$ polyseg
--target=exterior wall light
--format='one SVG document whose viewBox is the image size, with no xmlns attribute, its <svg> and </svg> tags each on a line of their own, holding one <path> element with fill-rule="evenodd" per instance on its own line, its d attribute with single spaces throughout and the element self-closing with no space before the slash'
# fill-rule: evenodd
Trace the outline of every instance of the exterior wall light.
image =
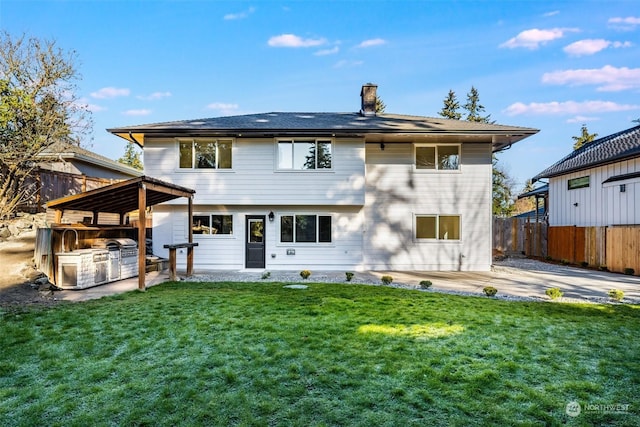
<svg viewBox="0 0 640 427">
<path fill-rule="evenodd" d="M 275 217 L 274 212 L 272 211 L 270 211 L 268 215 L 268 218 L 270 222 L 273 222 Z"/>
</svg>

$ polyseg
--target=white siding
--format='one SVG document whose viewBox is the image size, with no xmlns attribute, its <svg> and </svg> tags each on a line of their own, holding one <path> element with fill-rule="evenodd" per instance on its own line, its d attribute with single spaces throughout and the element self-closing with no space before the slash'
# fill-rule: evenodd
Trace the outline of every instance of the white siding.
<svg viewBox="0 0 640 427">
<path fill-rule="evenodd" d="M 491 268 L 491 149 L 490 145 L 462 145 L 460 171 L 413 171 L 413 144 L 387 144 L 384 151 L 374 145 L 367 146 L 366 170 L 367 186 L 365 210 L 364 267 L 368 269 L 485 271 Z M 455 241 L 417 242 L 414 238 L 414 217 L 418 214 L 461 215 L 461 240 Z"/>
<path fill-rule="evenodd" d="M 145 162 L 147 175 L 196 190 L 193 207 L 194 213 L 232 214 L 234 222 L 234 235 L 194 236 L 199 245 L 194 251 L 194 270 L 201 273 L 209 270 L 245 268 L 245 221 L 247 215 L 267 215 L 272 210 L 276 216 L 275 222 L 266 221 L 266 270 L 358 270 L 370 269 L 487 271 L 491 264 L 491 144 L 462 144 L 460 171 L 413 171 L 413 144 L 389 143 L 383 152 L 377 144 L 365 145 L 361 139 L 337 139 L 334 144 L 333 167 L 331 171 L 283 172 L 276 170 L 276 147 L 273 139 L 252 140 L 237 138 L 233 148 L 233 171 L 177 170 L 178 154 L 176 142 L 171 139 L 146 139 L 145 144 Z M 303 214 L 332 215 L 332 242 L 311 244 L 279 243 L 279 217 L 283 214 Z M 168 256 L 163 244 L 186 242 L 189 224 L 186 214 L 186 201 L 182 201 L 155 206 L 154 211 L 153 249 L 155 255 Z M 461 239 L 456 241 L 417 242 L 414 238 L 414 217 L 421 214 L 461 215 Z M 178 269 L 186 268 L 186 251 L 178 252 Z M 287 249 L 295 249 L 295 255 L 287 255 Z"/>
<path fill-rule="evenodd" d="M 549 223 L 553 226 L 595 226 L 640 224 L 640 218 L 636 203 L 640 201 L 640 180 L 636 179 L 603 184 L 604 181 L 611 177 L 640 171 L 640 159 L 633 159 L 552 178 L 549 181 Z M 589 175 L 590 187 L 568 190 L 568 180 Z M 620 184 L 626 184 L 626 192 L 620 192 Z"/>
<path fill-rule="evenodd" d="M 360 139 L 340 139 L 334 140 L 332 170 L 298 171 L 280 171 L 276 170 L 277 147 L 274 139 L 256 139 L 235 138 L 232 156 L 233 168 L 229 170 L 178 170 L 178 145 L 174 139 L 155 139 L 147 138 L 145 142 L 144 158 L 146 175 L 196 190 L 194 204 L 259 205 L 279 204 L 286 205 L 364 205 L 364 142 Z"/>
<path fill-rule="evenodd" d="M 237 270 L 245 268 L 246 215 L 267 215 L 271 208 L 276 217 L 273 222 L 265 220 L 265 242 L 266 246 L 265 263 L 265 270 L 319 269 L 326 270 L 361 270 L 362 250 L 362 230 L 363 216 L 362 209 L 357 207 L 343 207 L 329 208 L 325 206 L 310 207 L 306 206 L 254 207 L 240 207 L 195 205 L 194 213 L 219 213 L 233 216 L 233 235 L 194 235 L 194 241 L 199 244 L 194 250 L 194 271 L 199 272 L 218 270 Z M 307 214 L 328 215 L 332 216 L 332 243 L 281 243 L 279 237 L 279 218 L 281 214 Z M 163 248 L 163 244 L 185 242 L 187 237 L 187 219 L 184 207 L 163 205 L 154 210 L 153 253 L 168 258 L 168 250 Z M 180 269 L 186 269 L 186 251 L 177 251 L 177 264 Z M 295 255 L 287 255 L 287 249 L 295 249 Z"/>
</svg>

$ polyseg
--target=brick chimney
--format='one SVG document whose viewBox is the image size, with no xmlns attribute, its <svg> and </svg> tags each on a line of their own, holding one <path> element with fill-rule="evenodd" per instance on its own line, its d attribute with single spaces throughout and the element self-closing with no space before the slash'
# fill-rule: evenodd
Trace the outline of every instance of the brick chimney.
<svg viewBox="0 0 640 427">
<path fill-rule="evenodd" d="M 368 84 L 363 85 L 361 91 L 361 107 L 360 114 L 364 116 L 376 116 L 376 105 L 377 89 L 377 85 L 370 83 L 366 83 Z"/>
</svg>

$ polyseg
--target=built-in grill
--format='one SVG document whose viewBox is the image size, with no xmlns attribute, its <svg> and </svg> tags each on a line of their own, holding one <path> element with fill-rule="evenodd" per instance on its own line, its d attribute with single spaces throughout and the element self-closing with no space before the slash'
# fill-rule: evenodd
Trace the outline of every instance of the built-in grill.
<svg viewBox="0 0 640 427">
<path fill-rule="evenodd" d="M 123 279 L 138 276 L 138 250 L 136 241 L 129 238 L 104 238 L 100 239 L 96 239 L 91 246 L 106 248 L 109 253 L 109 280 L 115 280 Z"/>
</svg>

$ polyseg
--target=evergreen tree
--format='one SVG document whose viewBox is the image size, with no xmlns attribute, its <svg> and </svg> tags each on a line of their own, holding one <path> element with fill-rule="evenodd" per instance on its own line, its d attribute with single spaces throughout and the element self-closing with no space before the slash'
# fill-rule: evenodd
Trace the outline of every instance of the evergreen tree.
<svg viewBox="0 0 640 427">
<path fill-rule="evenodd" d="M 375 112 L 378 113 L 384 113 L 386 108 L 386 105 L 381 98 L 377 95 L 376 94 L 375 105 Z"/>
<path fill-rule="evenodd" d="M 597 133 L 589 134 L 586 124 L 583 124 L 581 128 L 581 136 L 573 136 L 572 138 L 575 142 L 572 149 L 576 150 L 589 143 L 595 140 L 598 135 Z"/>
<path fill-rule="evenodd" d="M 124 152 L 123 156 L 118 159 L 118 162 L 129 166 L 134 168 L 138 170 L 143 170 L 143 163 L 140 157 L 140 152 L 136 150 L 132 142 L 128 142 Z"/>
<path fill-rule="evenodd" d="M 448 96 L 444 99 L 444 105 L 441 111 L 437 114 L 448 119 L 460 120 L 462 118 L 462 114 L 458 111 L 460 107 L 460 103 L 458 101 L 455 93 L 453 90 L 449 90 Z"/>
<path fill-rule="evenodd" d="M 499 166 L 497 157 L 493 154 L 492 161 L 493 168 L 492 173 L 493 206 L 492 210 L 494 215 L 503 217 L 510 216 L 514 210 L 514 203 L 512 193 L 514 185 L 513 179 L 508 174 L 506 170 L 500 165 Z"/>
<path fill-rule="evenodd" d="M 473 122 L 489 123 L 493 123 L 490 119 L 490 114 L 485 116 L 480 115 L 485 111 L 485 107 L 480 103 L 479 98 L 479 94 L 476 88 L 473 85 L 471 89 L 467 96 L 467 101 L 463 107 L 467 112 L 466 120 Z"/>
</svg>

